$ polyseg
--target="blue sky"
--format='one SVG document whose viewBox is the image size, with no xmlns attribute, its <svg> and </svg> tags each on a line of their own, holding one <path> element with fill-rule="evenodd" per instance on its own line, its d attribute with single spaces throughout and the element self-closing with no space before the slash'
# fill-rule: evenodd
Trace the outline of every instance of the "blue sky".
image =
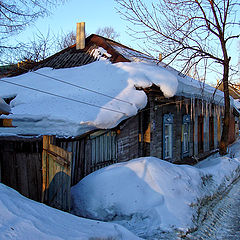
<svg viewBox="0 0 240 240">
<path fill-rule="evenodd" d="M 39 19 L 35 22 L 35 26 L 27 28 L 24 32 L 17 37 L 19 39 L 24 39 L 29 40 L 38 29 L 42 33 L 46 34 L 48 31 L 48 29 L 56 34 L 64 32 L 75 31 L 77 22 L 86 22 L 86 30 L 87 34 L 95 33 L 98 28 L 103 27 L 110 26 L 114 28 L 116 32 L 120 33 L 120 40 L 123 44 L 130 45 L 134 44 L 134 41 L 130 39 L 130 38 L 126 32 L 127 28 L 127 22 L 123 20 L 117 12 L 115 8 L 118 5 L 112 0 L 103 0 L 105 1 L 97 0 L 84 1 L 80 0 L 68 0 L 65 4 L 61 5 L 53 10 L 53 14 L 51 16 Z"/>
<path fill-rule="evenodd" d="M 115 8 L 118 6 L 114 0 L 91 0 L 87 1 L 79 0 L 69 0 L 64 4 L 59 6 L 52 11 L 53 13 L 52 15 L 44 18 L 39 19 L 35 22 L 33 26 L 29 27 L 24 31 L 20 34 L 14 38 L 22 41 L 28 41 L 33 38 L 33 35 L 39 31 L 44 34 L 47 34 L 48 30 L 53 33 L 57 35 L 57 34 L 66 33 L 70 31 L 75 31 L 77 22 L 86 22 L 86 30 L 87 34 L 95 33 L 98 28 L 103 27 L 110 26 L 114 28 L 116 32 L 120 33 L 119 39 L 121 43 L 129 46 L 136 49 L 141 50 L 138 45 L 140 43 L 130 37 L 127 33 L 127 21 L 123 20 Z M 231 63 L 236 66 L 239 54 L 239 49 L 237 52 L 237 40 L 232 43 L 230 54 L 232 57 Z M 217 76 L 212 76 L 214 83 Z"/>
</svg>

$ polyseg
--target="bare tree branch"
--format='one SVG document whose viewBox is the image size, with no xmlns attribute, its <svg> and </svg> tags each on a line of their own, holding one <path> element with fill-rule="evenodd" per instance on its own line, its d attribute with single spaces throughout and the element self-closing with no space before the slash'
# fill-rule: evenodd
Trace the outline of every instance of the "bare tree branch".
<svg viewBox="0 0 240 240">
<path fill-rule="evenodd" d="M 228 85 L 231 68 L 230 63 L 231 59 L 228 49 L 230 41 L 239 37 L 239 30 L 234 26 L 240 26 L 239 17 L 239 10 L 240 5 L 239 0 L 181 0 L 159 0 L 155 1 L 139 0 L 115 0 L 119 5 L 118 11 L 122 17 L 132 24 L 129 28 L 131 36 L 140 41 L 144 41 L 145 49 L 149 49 L 154 52 L 161 52 L 163 56 L 164 61 L 167 61 L 167 65 L 173 63 L 181 65 L 183 72 L 188 73 L 194 68 L 195 76 L 201 77 L 197 69 L 201 69 L 203 78 L 206 78 L 207 71 L 211 65 L 215 65 L 219 64 L 223 67 L 222 80 L 224 87 L 224 95 L 225 107 L 224 124 L 220 147 L 222 154 L 226 153 L 228 138 L 230 110 L 230 103 Z"/>
</svg>

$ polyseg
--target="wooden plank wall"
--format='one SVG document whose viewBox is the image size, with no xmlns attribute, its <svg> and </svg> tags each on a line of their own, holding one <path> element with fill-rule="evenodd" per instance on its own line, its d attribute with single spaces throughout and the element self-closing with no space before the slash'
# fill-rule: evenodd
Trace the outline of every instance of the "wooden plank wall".
<svg viewBox="0 0 240 240">
<path fill-rule="evenodd" d="M 72 153 L 65 150 L 57 146 L 53 145 L 55 137 L 51 136 L 43 136 L 43 142 L 42 165 L 43 179 L 42 198 L 42 202 L 43 202 L 53 207 L 66 211 L 70 211 L 70 197 L 71 175 L 71 167 Z"/>
<path fill-rule="evenodd" d="M 87 175 L 99 169 L 117 162 L 117 160 L 113 153 L 112 153 L 111 157 L 105 157 L 107 152 L 110 150 L 106 150 L 107 137 L 105 133 L 103 137 L 98 138 L 99 143 L 99 147 L 103 150 L 98 153 L 100 156 L 92 158 L 92 154 L 97 154 L 92 151 L 94 151 L 93 144 L 96 143 L 96 139 L 90 134 L 84 137 L 80 138 L 68 138 L 70 139 L 62 138 L 56 139 L 56 145 L 66 150 L 67 151 L 72 152 L 72 167 L 71 171 L 72 173 L 71 180 L 71 184 L 74 185 Z M 98 132 L 103 132 L 100 130 L 96 132 L 96 137 Z M 107 134 L 113 134 L 110 130 Z M 113 138 L 115 142 L 115 137 Z M 111 147 L 113 144 L 111 142 Z M 116 154 L 116 149 L 115 152 Z"/>
<path fill-rule="evenodd" d="M 119 162 L 124 161 L 125 161 L 139 157 L 139 115 L 135 115 L 137 116 L 131 118 L 125 122 L 125 123 L 120 126 L 120 132 L 117 137 L 117 158 Z"/>
<path fill-rule="evenodd" d="M 1 173 L 1 182 L 6 185 L 18 191 L 25 196 L 36 201 L 40 201 L 41 199 L 42 173 L 41 175 L 42 157 L 42 138 L 34 139 L 15 138 L 10 139 L 6 139 L 0 138 L 0 151 Z"/>
<path fill-rule="evenodd" d="M 85 142 L 86 142 L 85 138 L 73 139 L 68 139 L 58 138 L 60 139 L 56 139 L 56 145 L 64 149 L 69 152 L 72 152 L 72 166 L 71 173 L 72 171 L 71 178 L 71 185 L 74 185 L 80 181 L 83 177 L 87 175 L 88 172 L 87 167 L 85 163 L 85 147 L 86 149 Z"/>
</svg>

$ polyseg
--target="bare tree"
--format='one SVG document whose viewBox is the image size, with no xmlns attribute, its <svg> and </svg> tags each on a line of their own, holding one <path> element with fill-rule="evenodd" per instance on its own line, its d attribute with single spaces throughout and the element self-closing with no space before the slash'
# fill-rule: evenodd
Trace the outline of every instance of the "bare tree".
<svg viewBox="0 0 240 240">
<path fill-rule="evenodd" d="M 58 47 L 60 50 L 68 47 L 76 43 L 76 33 L 73 31 L 71 31 L 65 34 L 64 33 L 57 37 L 57 43 Z"/>
<path fill-rule="evenodd" d="M 152 2 L 141 0 L 116 0 L 119 5 L 119 11 L 121 15 L 135 26 L 130 29 L 133 36 L 144 41 L 151 50 L 159 50 L 164 54 L 163 59 L 169 63 L 175 62 L 179 63 L 179 61 L 183 62 L 183 69 L 190 68 L 194 66 L 202 67 L 202 63 L 207 61 L 207 67 L 217 64 L 222 66 L 222 79 L 224 87 L 224 97 L 225 107 L 224 122 L 220 145 L 220 154 L 225 154 L 227 150 L 228 142 L 229 125 L 230 117 L 230 102 L 228 85 L 229 79 L 230 66 L 229 45 L 232 40 L 239 37 L 239 28 L 236 26 L 240 26 L 238 9 L 240 5 L 239 0 L 181 0 L 160 0 Z"/>
<path fill-rule="evenodd" d="M 61 50 L 62 49 L 66 48 L 76 43 L 76 33 L 73 31 L 71 31 L 67 33 L 62 33 L 61 35 L 56 37 L 57 47 L 57 48 Z M 101 35 L 101 36 L 115 40 L 118 40 L 118 37 L 121 35 L 115 31 L 113 27 L 104 27 L 102 28 L 98 28 L 96 32 L 96 34 Z M 86 34 L 86 36 L 89 36 L 89 34 Z"/>
<path fill-rule="evenodd" d="M 16 56 L 16 61 L 29 60 L 27 61 L 36 62 L 43 60 L 50 55 L 54 53 L 55 47 L 55 38 L 51 36 L 50 31 L 49 29 L 45 37 L 44 33 L 38 32 L 39 33 L 34 35 L 33 39 L 28 42 L 29 43 L 22 44 L 22 47 L 18 49 L 18 53 Z"/>
<path fill-rule="evenodd" d="M 18 33 L 23 30 L 28 26 L 34 23 L 35 20 L 39 18 L 50 14 L 53 7 L 55 7 L 61 3 L 63 3 L 67 0 L 37 0 L 39 1 L 31 0 L 5 0 L 0 2 L 0 54 L 9 54 L 9 51 L 14 52 L 15 50 L 19 50 L 22 46 L 22 44 L 10 45 L 8 42 L 8 38 L 13 36 L 13 35 Z"/>
<path fill-rule="evenodd" d="M 109 27 L 98 28 L 96 32 L 96 34 L 100 35 L 107 38 L 114 40 L 118 40 L 118 39 L 120 35 L 119 33 L 115 31 L 113 27 L 109 26 Z"/>
<path fill-rule="evenodd" d="M 30 0 L 23 0 L 19 1 L 13 0 L 5 0 L 0 2 L 0 28 L 1 38 L 6 38 L 11 34 L 22 30 L 36 20 L 37 18 L 45 16 L 50 14 L 51 9 L 61 3 L 65 2 L 65 0 L 40 0 L 36 1 Z"/>
</svg>

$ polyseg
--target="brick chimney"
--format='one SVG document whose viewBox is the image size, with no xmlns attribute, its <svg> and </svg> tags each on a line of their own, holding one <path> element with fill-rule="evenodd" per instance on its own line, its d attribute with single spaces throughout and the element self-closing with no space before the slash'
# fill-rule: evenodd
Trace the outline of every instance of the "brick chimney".
<svg viewBox="0 0 240 240">
<path fill-rule="evenodd" d="M 85 22 L 79 22 L 81 23 L 77 23 L 76 38 L 76 50 L 83 49 L 85 48 Z"/>
</svg>

